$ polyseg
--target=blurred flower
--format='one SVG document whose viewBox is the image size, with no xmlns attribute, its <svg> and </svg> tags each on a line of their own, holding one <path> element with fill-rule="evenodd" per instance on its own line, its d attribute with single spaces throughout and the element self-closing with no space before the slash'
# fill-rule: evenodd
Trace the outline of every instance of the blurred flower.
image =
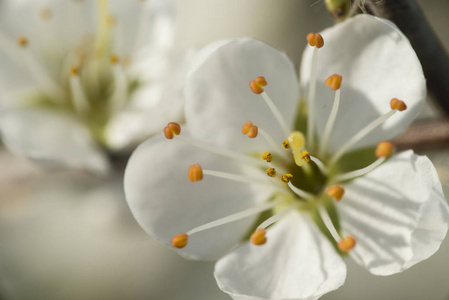
<svg viewBox="0 0 449 300">
<path fill-rule="evenodd" d="M 3 140 L 9 148 L 21 155 L 49 163 L 58 163 L 66 166 L 104 171 L 109 167 L 104 151 L 124 151 L 155 132 L 161 125 L 173 119 L 178 120 L 182 117 L 182 58 L 172 51 L 174 32 L 174 1 L 66 0 L 61 1 L 51 0 L 28 1 L 5 0 L 0 3 L 0 93 L 2 100 L 0 104 L 0 129 Z"/>
<path fill-rule="evenodd" d="M 308 95 L 298 109 L 299 85 L 293 65 L 286 55 L 256 40 L 244 39 L 220 42 L 204 49 L 190 71 L 186 86 L 186 111 L 187 131 L 170 122 L 164 130 L 165 138 L 154 138 L 141 145 L 132 155 L 125 174 L 125 190 L 128 202 L 136 219 L 147 232 L 167 244 L 171 243 L 181 255 L 194 259 L 218 259 L 242 241 L 248 241 L 219 260 L 215 269 L 215 275 L 221 289 L 236 299 L 316 299 L 343 284 L 346 276 L 346 268 L 341 258 L 347 255 L 376 275 L 388 275 L 402 271 L 433 254 L 439 247 L 447 232 L 449 212 L 437 174 L 430 160 L 408 151 L 394 155 L 392 144 L 384 141 L 393 138 L 404 131 L 421 109 L 425 96 L 425 82 L 419 62 L 408 41 L 391 23 L 364 15 L 346 21 L 319 34 L 308 34 L 309 46 L 304 53 L 301 74 L 302 84 Z M 260 95 L 266 101 L 266 106 L 258 102 Z M 188 174 L 178 171 L 189 168 Z M 333 97 L 335 105 L 328 105 Z"/>
</svg>

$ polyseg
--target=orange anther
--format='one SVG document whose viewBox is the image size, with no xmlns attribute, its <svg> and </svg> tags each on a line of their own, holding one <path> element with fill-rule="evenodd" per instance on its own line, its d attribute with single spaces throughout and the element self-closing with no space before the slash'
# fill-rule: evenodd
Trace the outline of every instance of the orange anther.
<svg viewBox="0 0 449 300">
<path fill-rule="evenodd" d="M 252 234 L 250 240 L 252 244 L 257 245 L 261 245 L 265 244 L 267 240 L 266 237 L 266 233 L 265 229 L 259 228 Z"/>
<path fill-rule="evenodd" d="M 167 139 L 173 139 L 174 137 L 174 135 L 179 135 L 181 132 L 181 127 L 178 123 L 174 122 L 170 122 L 164 129 L 164 134 Z"/>
<path fill-rule="evenodd" d="M 326 79 L 325 84 L 325 85 L 330 87 L 333 91 L 340 89 L 341 84 L 342 80 L 342 76 L 341 76 L 337 74 L 333 74 Z"/>
<path fill-rule="evenodd" d="M 193 182 L 201 181 L 203 178 L 203 172 L 201 166 L 198 164 L 194 164 L 189 167 L 188 176 L 190 181 Z"/>
<path fill-rule="evenodd" d="M 269 177 L 274 177 L 276 176 L 276 172 L 275 168 L 271 167 L 267 169 L 267 172 L 266 172 Z"/>
<path fill-rule="evenodd" d="M 394 150 L 394 146 L 391 142 L 387 141 L 383 141 L 378 143 L 375 153 L 378 158 L 391 156 Z"/>
<path fill-rule="evenodd" d="M 250 129 L 253 125 L 254 124 L 250 121 L 247 121 L 242 127 L 242 133 L 245 135 L 247 135 Z"/>
<path fill-rule="evenodd" d="M 286 183 L 290 182 L 290 181 L 293 177 L 293 175 L 291 174 L 284 174 L 283 176 L 282 174 L 281 180 Z"/>
<path fill-rule="evenodd" d="M 80 70 L 76 67 L 72 67 L 69 72 L 70 75 L 74 76 L 78 75 L 79 71 Z"/>
<path fill-rule="evenodd" d="M 273 157 L 271 153 L 269 152 L 265 152 L 264 154 L 263 152 L 262 159 L 268 162 L 271 162 L 273 159 Z"/>
<path fill-rule="evenodd" d="M 390 104 L 391 109 L 395 109 L 399 111 L 403 111 L 407 108 L 406 104 L 402 101 L 396 98 L 392 98 L 394 99 L 391 99 Z"/>
<path fill-rule="evenodd" d="M 177 234 L 172 238 L 171 243 L 174 247 L 179 248 L 183 248 L 187 245 L 188 241 L 188 235 L 186 234 Z"/>
<path fill-rule="evenodd" d="M 307 40 L 310 46 L 314 47 L 315 46 L 318 48 L 320 48 L 324 46 L 324 40 L 320 33 L 309 33 L 307 36 Z"/>
<path fill-rule="evenodd" d="M 28 39 L 24 36 L 20 36 L 17 40 L 18 45 L 21 47 L 26 47 L 28 44 Z"/>
<path fill-rule="evenodd" d="M 251 121 L 247 121 L 242 127 L 242 133 L 246 135 L 248 135 L 249 138 L 255 138 L 258 134 L 258 127 L 254 125 L 253 124 Z"/>
<path fill-rule="evenodd" d="M 112 56 L 111 54 L 110 61 L 112 64 L 115 64 L 119 62 L 119 57 L 117 55 L 113 54 Z"/>
<path fill-rule="evenodd" d="M 342 186 L 338 185 L 333 185 L 335 186 L 328 187 L 326 190 L 327 195 L 332 198 L 333 198 L 337 201 L 340 201 L 343 196 L 344 192 L 344 188 Z"/>
<path fill-rule="evenodd" d="M 267 82 L 264 77 L 260 76 L 261 77 L 258 77 L 254 80 L 250 81 L 250 87 L 253 93 L 258 94 L 260 94 L 264 92 L 264 88 L 263 87 L 267 85 Z"/>
<path fill-rule="evenodd" d="M 344 238 L 340 240 L 340 241 L 338 244 L 338 248 L 343 252 L 347 252 L 354 248 L 356 244 L 356 239 L 352 236 L 349 235 Z"/>
</svg>

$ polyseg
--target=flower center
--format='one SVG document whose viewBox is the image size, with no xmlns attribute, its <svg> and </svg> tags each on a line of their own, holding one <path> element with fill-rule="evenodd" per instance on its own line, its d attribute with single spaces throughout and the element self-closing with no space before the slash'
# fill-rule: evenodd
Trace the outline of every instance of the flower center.
<svg viewBox="0 0 449 300">
<path fill-rule="evenodd" d="M 231 174 L 213 170 L 203 170 L 199 164 L 192 165 L 188 171 L 190 181 L 195 182 L 202 180 L 206 176 L 213 176 L 244 183 L 258 184 L 272 187 L 272 200 L 263 204 L 192 229 L 183 234 L 175 236 L 172 241 L 173 246 L 181 248 L 187 245 L 189 235 L 263 212 L 271 210 L 271 216 L 256 227 L 249 240 L 255 245 L 262 245 L 267 242 L 265 229 L 292 211 L 310 213 L 324 234 L 335 242 L 334 246 L 342 252 L 348 252 L 356 245 L 356 239 L 352 236 L 341 236 L 338 215 L 333 202 L 344 201 L 344 184 L 348 181 L 370 172 L 385 161 L 392 153 L 394 149 L 392 144 L 386 141 L 379 143 L 375 152 L 377 159 L 366 167 L 345 173 L 339 173 L 335 167 L 337 163 L 354 145 L 397 112 L 406 109 L 404 102 L 395 98 L 390 103 L 391 109 L 361 129 L 336 151 L 330 153 L 327 147 L 338 112 L 341 95 L 342 76 L 337 74 L 331 75 L 324 83 L 335 92 L 334 103 L 321 139 L 315 144 L 313 101 L 315 97 L 317 50 L 325 44 L 320 34 L 309 34 L 307 38 L 311 47 L 315 47 L 313 57 L 311 79 L 309 89 L 309 108 L 307 137 L 301 132 L 290 128 L 280 112 L 265 90 L 268 84 L 264 77 L 258 77 L 249 83 L 252 92 L 262 96 L 285 135 L 271 137 L 267 132 L 250 121 L 243 124 L 242 133 L 252 139 L 258 138 L 259 133 L 266 142 L 267 150 L 271 148 L 273 152 L 261 152 L 259 160 L 251 156 L 215 147 L 181 135 L 181 127 L 175 123 L 169 123 L 164 130 L 165 137 L 172 139 L 176 134 L 185 141 L 195 146 L 257 168 L 265 173 L 264 177 L 253 178 L 237 174 Z M 317 153 L 308 153 L 309 149 Z"/>
</svg>

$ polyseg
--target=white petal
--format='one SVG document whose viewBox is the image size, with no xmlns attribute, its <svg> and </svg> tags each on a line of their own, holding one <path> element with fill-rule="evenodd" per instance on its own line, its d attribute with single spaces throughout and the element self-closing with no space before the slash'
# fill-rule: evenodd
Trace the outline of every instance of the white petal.
<svg viewBox="0 0 449 300">
<path fill-rule="evenodd" d="M 103 173 L 107 171 L 109 167 L 108 163 L 104 155 L 94 144 L 89 133 L 83 126 L 70 116 L 59 113 L 50 110 L 24 109 L 22 110 L 15 110 L 3 111 L 0 115 L 0 130 L 4 143 L 13 151 L 28 158 L 35 159 L 43 163 L 52 164 L 56 163 L 75 168 L 89 169 Z"/>
<path fill-rule="evenodd" d="M 399 98 L 407 104 L 407 110 L 397 114 L 353 147 L 356 148 L 368 145 L 372 145 L 382 140 L 391 139 L 404 131 L 421 110 L 426 94 L 425 80 L 419 60 L 406 37 L 390 22 L 367 15 L 360 15 L 326 30 L 322 33 L 324 40 L 324 47 L 319 50 L 317 76 L 317 91 L 315 108 L 317 125 L 320 136 L 322 133 L 333 103 L 334 92 L 323 84 L 326 78 L 335 73 L 343 76 L 341 92 L 341 105 L 329 144 L 329 151 L 336 150 L 363 127 L 379 116 L 390 110 L 389 101 L 393 98 Z M 301 80 L 307 88 L 309 81 L 313 47 L 308 46 L 304 52 L 301 71 Z"/>
<path fill-rule="evenodd" d="M 267 231 L 267 244 L 260 246 L 255 246 L 249 243 L 235 250 L 218 261 L 215 268 L 215 276 L 221 289 L 232 296 L 236 300 L 256 300 L 305 299 L 309 300 L 317 299 L 324 294 L 336 289 L 343 284 L 346 276 L 346 266 L 331 244 L 319 231 L 308 216 L 294 212 Z"/>
<path fill-rule="evenodd" d="M 133 214 L 137 221 L 147 232 L 171 247 L 170 242 L 174 235 L 186 232 L 198 226 L 249 208 L 270 194 L 264 193 L 265 189 L 237 182 L 233 182 L 218 178 L 207 176 L 200 182 L 191 183 L 188 178 L 188 169 L 190 165 L 198 163 L 205 169 L 241 174 L 245 171 L 243 166 L 229 159 L 225 159 L 193 147 L 178 139 L 168 140 L 159 137 L 155 137 L 140 145 L 133 154 L 127 166 L 124 183 L 127 200 Z M 186 247 L 177 252 L 192 259 L 215 259 L 221 256 L 242 239 L 254 221 L 254 216 L 243 220 L 197 233 L 191 236 Z"/>
<path fill-rule="evenodd" d="M 387 162 L 368 174 L 355 180 L 346 187 L 345 195 L 341 202 L 337 205 L 343 230 L 347 234 L 353 235 L 357 240 L 357 244 L 352 253 L 357 262 L 363 265 L 372 273 L 378 275 L 388 275 L 402 271 L 427 258 L 437 251 L 448 230 L 449 208 L 443 194 L 438 176 L 431 162 L 427 157 L 414 155 L 412 151 L 407 151 L 390 158 Z"/>
<path fill-rule="evenodd" d="M 288 126 L 292 125 L 296 110 L 299 91 L 298 83 L 293 64 L 285 54 L 259 41 L 250 39 L 236 39 L 209 46 L 204 51 L 208 54 L 200 53 L 199 58 L 188 76 L 186 84 L 186 119 L 192 130 L 192 134 L 199 138 L 224 147 L 240 149 L 245 151 L 266 149 L 268 145 L 261 136 L 251 141 L 241 133 L 241 127 L 245 122 L 250 121 L 272 135 L 280 144 L 286 137 L 278 123 L 260 95 L 253 94 L 249 87 L 250 81 L 260 76 L 264 76 L 269 83 L 265 90 L 272 99 L 285 119 Z"/>
</svg>

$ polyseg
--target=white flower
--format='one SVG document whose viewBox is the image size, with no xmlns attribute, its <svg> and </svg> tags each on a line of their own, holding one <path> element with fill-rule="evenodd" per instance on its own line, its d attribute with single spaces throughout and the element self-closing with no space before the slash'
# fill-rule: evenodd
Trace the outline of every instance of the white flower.
<svg viewBox="0 0 449 300">
<path fill-rule="evenodd" d="M 74 167 L 104 171 L 109 166 L 103 151 L 124 151 L 153 133 L 163 124 L 174 118 L 179 120 L 183 112 L 181 59 L 171 51 L 174 37 L 174 1 L 68 0 L 5 0 L 0 3 L 0 130 L 3 140 L 9 148 L 27 157 Z"/>
<path fill-rule="evenodd" d="M 307 104 L 303 101 L 298 109 L 299 85 L 294 68 L 287 56 L 259 41 L 244 39 L 221 42 L 204 50 L 190 71 L 186 86 L 186 130 L 171 122 L 164 131 L 166 137 L 174 139 L 153 138 L 141 145 L 131 157 L 125 175 L 125 191 L 130 208 L 140 225 L 150 234 L 167 244 L 172 243 L 180 254 L 193 259 L 219 259 L 214 273 L 221 289 L 236 299 L 316 299 L 343 284 L 347 272 L 342 257 L 349 255 L 375 275 L 388 275 L 402 271 L 433 254 L 447 233 L 449 211 L 437 174 L 431 162 L 408 151 L 389 157 L 392 153 L 391 143 L 382 141 L 393 138 L 404 131 L 420 110 L 425 97 L 425 82 L 419 62 L 408 41 L 391 23 L 364 15 L 346 21 L 323 32 L 324 48 L 319 34 L 308 35 L 309 43 L 318 47 L 307 47 L 303 57 L 301 79 L 307 93 Z M 280 145 L 285 139 L 290 147 L 288 152 Z M 222 257 L 242 241 L 246 243 Z M 335 204 L 331 198 L 342 200 Z"/>
</svg>

